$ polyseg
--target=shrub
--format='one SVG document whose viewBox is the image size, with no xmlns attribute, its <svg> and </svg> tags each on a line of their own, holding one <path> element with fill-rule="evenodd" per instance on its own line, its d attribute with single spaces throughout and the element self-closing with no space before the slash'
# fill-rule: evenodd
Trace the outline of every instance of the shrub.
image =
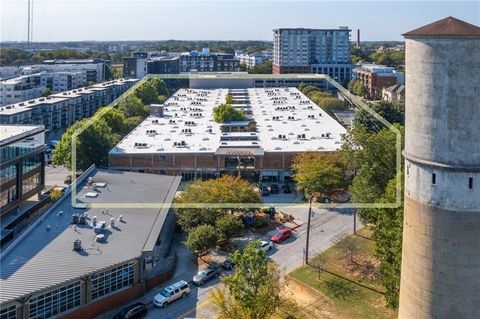
<svg viewBox="0 0 480 319">
<path fill-rule="evenodd" d="M 210 225 L 200 225 L 190 230 L 188 234 L 187 239 L 185 243 L 188 248 L 192 251 L 199 255 L 203 254 L 211 248 L 216 246 L 218 238 L 214 227 Z"/>
<path fill-rule="evenodd" d="M 219 218 L 216 222 L 215 226 L 217 233 L 218 238 L 220 242 L 228 242 L 232 238 L 236 236 L 240 235 L 244 227 L 243 222 L 239 219 L 231 215 L 226 215 L 223 217 Z"/>
</svg>

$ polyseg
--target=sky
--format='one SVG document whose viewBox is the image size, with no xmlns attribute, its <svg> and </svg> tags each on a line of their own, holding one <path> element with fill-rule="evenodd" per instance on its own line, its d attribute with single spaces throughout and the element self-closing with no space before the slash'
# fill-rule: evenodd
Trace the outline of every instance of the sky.
<svg viewBox="0 0 480 319">
<path fill-rule="evenodd" d="M 312 0 L 308 1 L 281 1 L 266 0 L 262 1 L 242 0 L 187 1 L 137 0 L 33 0 L 34 5 L 33 24 L 33 41 L 37 42 L 94 40 L 101 41 L 144 40 L 272 40 L 272 29 L 283 27 L 326 28 L 336 28 L 340 26 L 349 26 L 352 30 L 352 40 L 356 40 L 356 29 L 361 29 L 361 40 L 369 41 L 378 40 L 403 40 L 401 34 L 450 15 L 473 24 L 480 25 L 480 0 L 474 1 L 335 1 Z M 27 36 L 27 0 L 0 0 L 0 41 L 25 41 Z"/>
</svg>

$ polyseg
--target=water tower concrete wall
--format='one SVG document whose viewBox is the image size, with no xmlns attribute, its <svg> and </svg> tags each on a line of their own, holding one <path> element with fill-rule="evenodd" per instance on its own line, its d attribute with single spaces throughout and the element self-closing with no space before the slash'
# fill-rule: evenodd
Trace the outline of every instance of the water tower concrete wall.
<svg viewBox="0 0 480 319">
<path fill-rule="evenodd" d="M 399 318 L 415 319 L 440 318 L 480 318 L 480 37 L 425 37 L 420 36 L 406 38 L 406 102 L 405 159 L 405 206 Z"/>
</svg>

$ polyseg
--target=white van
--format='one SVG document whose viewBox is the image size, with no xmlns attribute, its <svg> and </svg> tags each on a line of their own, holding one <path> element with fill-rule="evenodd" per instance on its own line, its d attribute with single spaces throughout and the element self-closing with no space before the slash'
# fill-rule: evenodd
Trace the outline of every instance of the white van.
<svg viewBox="0 0 480 319">
<path fill-rule="evenodd" d="M 169 304 L 180 298 L 185 298 L 189 294 L 191 290 L 189 285 L 186 281 L 182 280 L 165 288 L 158 294 L 154 298 L 153 302 L 156 306 L 160 307 L 164 307 Z"/>
</svg>

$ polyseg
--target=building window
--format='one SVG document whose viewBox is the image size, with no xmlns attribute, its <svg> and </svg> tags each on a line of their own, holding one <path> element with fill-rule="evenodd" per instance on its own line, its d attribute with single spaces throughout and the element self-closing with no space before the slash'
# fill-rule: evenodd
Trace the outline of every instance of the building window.
<svg viewBox="0 0 480 319">
<path fill-rule="evenodd" d="M 24 174 L 28 172 L 41 166 L 42 158 L 41 159 L 42 154 L 40 153 L 35 155 L 34 155 L 24 160 L 23 160 L 22 164 L 23 168 L 23 174 Z"/>
<path fill-rule="evenodd" d="M 17 317 L 16 315 L 17 309 L 16 305 L 11 305 L 10 307 L 4 308 L 0 310 L 0 319 L 16 319 Z"/>
<path fill-rule="evenodd" d="M 2 184 L 4 184 L 16 178 L 17 170 L 15 165 L 11 165 L 0 170 L 0 179 Z"/>
<path fill-rule="evenodd" d="M 17 192 L 15 184 L 14 186 L 12 186 L 7 189 L 1 191 L 0 196 L 0 207 L 3 207 L 17 199 Z"/>
<path fill-rule="evenodd" d="M 434 172 L 432 175 L 432 184 L 435 185 L 436 183 L 436 175 Z"/>
<path fill-rule="evenodd" d="M 91 293 L 92 295 L 92 300 L 99 298 L 119 290 L 125 288 L 134 284 L 135 276 L 135 266 L 134 262 L 130 262 L 98 274 L 94 275 L 91 281 L 92 283 Z"/>
<path fill-rule="evenodd" d="M 41 185 L 41 178 L 40 173 L 37 173 L 32 176 L 23 180 L 22 183 L 22 194 L 25 194 Z"/>
<path fill-rule="evenodd" d="M 51 318 L 59 315 L 73 308 L 80 306 L 81 302 L 81 282 L 77 280 L 77 282 L 64 286 L 39 296 L 31 298 L 29 302 L 29 317 L 27 318 L 36 319 Z"/>
<path fill-rule="evenodd" d="M 469 183 L 468 186 L 469 184 L 469 189 L 473 189 L 473 177 L 469 177 Z"/>
</svg>

